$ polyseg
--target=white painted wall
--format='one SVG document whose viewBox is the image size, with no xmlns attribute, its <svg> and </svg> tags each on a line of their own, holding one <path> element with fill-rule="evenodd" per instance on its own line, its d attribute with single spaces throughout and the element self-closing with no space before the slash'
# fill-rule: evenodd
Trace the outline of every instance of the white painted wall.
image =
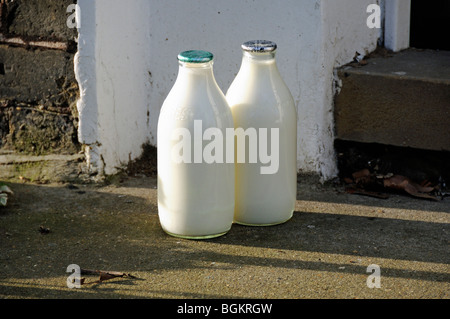
<svg viewBox="0 0 450 319">
<path fill-rule="evenodd" d="M 81 96 L 78 105 L 80 119 L 79 136 L 80 142 L 86 145 L 87 160 L 91 170 L 107 174 L 113 174 L 121 167 L 141 154 L 141 146 L 148 141 L 150 126 L 148 110 L 150 101 L 150 85 L 148 72 L 150 56 L 149 23 L 150 1 L 144 0 L 121 1 L 117 0 L 77 0 L 80 7 L 79 49 L 75 61 L 76 73 L 81 89 Z"/>
<path fill-rule="evenodd" d="M 331 178 L 337 174 L 333 145 L 333 98 L 334 68 L 351 61 L 357 51 L 363 54 L 375 49 L 380 31 L 366 27 L 367 6 L 377 0 L 281 0 L 276 2 L 268 0 L 174 0 L 170 1 L 144 0 L 78 0 L 81 10 L 81 24 L 76 71 L 81 87 L 81 98 L 78 106 L 80 113 L 80 141 L 88 145 L 87 154 L 91 168 L 107 174 L 114 173 L 116 168 L 139 156 L 143 142 L 156 143 L 157 122 L 160 108 L 178 73 L 177 54 L 183 50 L 196 49 L 209 50 L 215 54 L 215 74 L 217 82 L 225 93 L 239 69 L 241 61 L 241 42 L 253 39 L 268 39 L 276 42 L 279 48 L 277 58 L 280 71 L 293 95 L 298 109 L 298 167 L 301 172 L 320 174 L 324 180 Z"/>
<path fill-rule="evenodd" d="M 299 168 L 307 172 L 318 172 L 324 181 L 336 176 L 337 172 L 336 160 L 334 148 L 334 119 L 333 114 L 335 90 L 339 88 L 339 79 L 335 78 L 334 73 L 335 69 L 352 61 L 357 53 L 366 55 L 376 49 L 377 43 L 380 36 L 380 29 L 370 29 L 367 25 L 367 19 L 370 14 L 366 12 L 369 4 L 378 4 L 377 0 L 322 0 L 322 36 L 320 43 L 321 65 L 307 65 L 307 61 L 303 67 L 309 67 L 319 74 L 320 84 L 315 83 L 315 78 L 302 79 L 314 90 L 315 100 L 306 98 L 303 105 L 300 101 L 298 108 L 301 115 L 303 111 L 305 116 L 299 118 L 299 126 L 306 125 L 309 129 L 301 131 L 298 137 L 300 141 Z"/>
</svg>

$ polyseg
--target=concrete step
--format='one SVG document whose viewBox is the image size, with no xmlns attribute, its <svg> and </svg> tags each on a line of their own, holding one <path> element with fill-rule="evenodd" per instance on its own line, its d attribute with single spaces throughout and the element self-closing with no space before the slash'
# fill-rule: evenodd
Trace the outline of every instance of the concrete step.
<svg viewBox="0 0 450 319">
<path fill-rule="evenodd" d="M 367 143 L 374 143 L 439 151 L 450 151 L 450 51 L 438 51 L 409 49 L 399 53 L 370 57 L 362 63 L 353 63 L 338 69 L 338 77 L 342 81 L 340 91 L 335 98 L 335 114 L 336 136 L 338 140 L 351 141 Z"/>
<path fill-rule="evenodd" d="M 37 156 L 25 155 L 4 151 L 0 151 L 0 180 L 18 180 L 43 183 L 54 182 L 80 182 L 86 179 L 82 170 L 82 164 L 84 160 L 84 154 L 64 155 L 57 155 L 57 154 Z"/>
</svg>

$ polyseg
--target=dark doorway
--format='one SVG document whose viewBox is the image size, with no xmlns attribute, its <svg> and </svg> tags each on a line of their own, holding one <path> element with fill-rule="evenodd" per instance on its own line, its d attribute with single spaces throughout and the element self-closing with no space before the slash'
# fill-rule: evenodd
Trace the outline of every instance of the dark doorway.
<svg viewBox="0 0 450 319">
<path fill-rule="evenodd" d="M 450 50 L 450 29 L 449 25 L 450 21 L 450 0 L 411 0 L 411 13 L 410 36 L 410 47 L 425 49 Z"/>
</svg>

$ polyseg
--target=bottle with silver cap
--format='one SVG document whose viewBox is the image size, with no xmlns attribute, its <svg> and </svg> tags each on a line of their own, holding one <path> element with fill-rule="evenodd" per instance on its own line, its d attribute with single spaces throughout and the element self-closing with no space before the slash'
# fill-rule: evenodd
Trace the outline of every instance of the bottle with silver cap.
<svg viewBox="0 0 450 319">
<path fill-rule="evenodd" d="M 273 41 L 257 40 L 247 42 L 242 45 L 243 55 L 241 67 L 237 75 L 227 92 L 226 97 L 232 112 L 236 132 L 240 127 L 246 132 L 245 161 L 236 159 L 235 209 L 234 222 L 245 225 L 262 226 L 279 224 L 285 222 L 291 218 L 295 207 L 297 183 L 297 170 L 296 161 L 297 145 L 296 141 L 297 129 L 297 115 L 294 100 L 288 88 L 280 75 L 276 62 L 276 54 L 277 46 Z M 258 147 L 258 160 L 252 162 L 248 155 Z M 257 141 L 249 132 L 254 129 L 258 132 Z M 236 142 L 237 152 L 239 153 L 239 142 Z"/>
<path fill-rule="evenodd" d="M 232 226 L 234 210 L 234 163 L 225 161 L 216 155 L 225 153 L 225 144 L 221 140 L 226 134 L 227 129 L 234 129 L 232 115 L 224 95 L 216 83 L 213 71 L 213 54 L 207 51 L 195 50 L 182 52 L 178 55 L 179 69 L 177 79 L 162 106 L 158 122 L 157 137 L 158 187 L 158 210 L 160 223 L 164 231 L 171 235 L 184 238 L 201 239 L 216 237 L 225 234 Z"/>
</svg>

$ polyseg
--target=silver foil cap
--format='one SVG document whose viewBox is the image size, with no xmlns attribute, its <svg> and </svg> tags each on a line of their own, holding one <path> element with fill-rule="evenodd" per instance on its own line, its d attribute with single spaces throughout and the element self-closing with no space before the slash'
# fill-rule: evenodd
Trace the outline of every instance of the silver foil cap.
<svg viewBox="0 0 450 319">
<path fill-rule="evenodd" d="M 275 42 L 266 40 L 253 40 L 245 42 L 242 46 L 241 46 L 244 51 L 249 52 L 258 52 L 262 53 L 267 52 L 273 52 L 277 49 L 277 45 Z"/>
</svg>

